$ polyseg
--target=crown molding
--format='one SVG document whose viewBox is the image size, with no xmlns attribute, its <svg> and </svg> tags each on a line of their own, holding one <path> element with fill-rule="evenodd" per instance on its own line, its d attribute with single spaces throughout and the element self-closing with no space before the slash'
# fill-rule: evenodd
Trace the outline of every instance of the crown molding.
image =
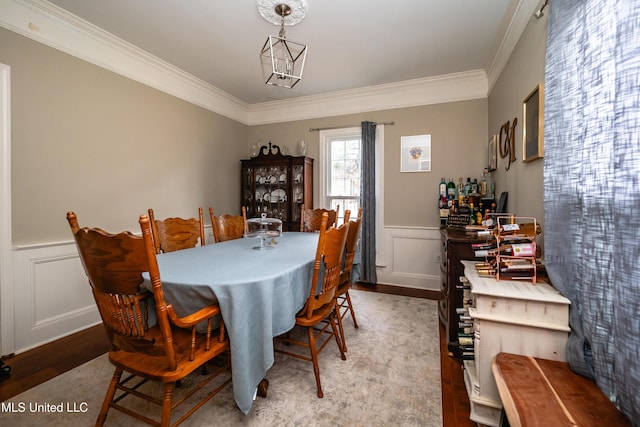
<svg viewBox="0 0 640 427">
<path fill-rule="evenodd" d="M 91 63 L 247 125 L 253 125 L 359 113 L 481 98 L 487 97 L 490 89 L 498 78 L 539 0 L 512 0 L 510 7 L 514 14 L 506 13 L 511 19 L 505 19 L 506 32 L 489 67 L 489 75 L 480 70 L 405 81 L 350 90 L 262 103 L 248 104 L 210 84 L 205 82 L 44 0 L 1 0 L 0 5 L 0 26 Z"/>
<path fill-rule="evenodd" d="M 474 70 L 474 71 L 410 80 L 358 89 L 341 91 L 277 101 L 253 104 L 249 105 L 249 125 L 273 123 L 367 112 L 474 99 L 487 97 L 487 79 L 484 70 Z"/>
<path fill-rule="evenodd" d="M 527 25 L 531 20 L 540 0 L 511 0 L 498 34 L 505 34 L 496 44 L 495 54 L 491 55 L 491 62 L 485 66 L 488 78 L 488 92 L 491 92 L 517 44 Z"/>
<path fill-rule="evenodd" d="M 213 86 L 97 27 L 44 0 L 1 0 L 0 5 L 0 25 L 8 29 L 56 49 L 189 102 L 243 123 L 248 121 L 248 104 Z"/>
</svg>

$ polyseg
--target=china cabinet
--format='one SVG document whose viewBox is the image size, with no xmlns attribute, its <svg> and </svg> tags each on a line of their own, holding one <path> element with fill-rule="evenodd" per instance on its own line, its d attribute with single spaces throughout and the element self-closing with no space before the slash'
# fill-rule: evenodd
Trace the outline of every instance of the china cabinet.
<svg viewBox="0 0 640 427">
<path fill-rule="evenodd" d="M 248 218 L 258 218 L 265 212 L 267 217 L 281 219 L 283 231 L 299 231 L 301 210 L 301 206 L 312 208 L 313 200 L 313 164 L 314 160 L 305 156 L 295 156 L 283 155 L 279 147 L 269 142 L 269 146 L 262 146 L 256 156 L 249 159 L 242 160 L 241 177 L 241 202 L 246 208 Z"/>
</svg>

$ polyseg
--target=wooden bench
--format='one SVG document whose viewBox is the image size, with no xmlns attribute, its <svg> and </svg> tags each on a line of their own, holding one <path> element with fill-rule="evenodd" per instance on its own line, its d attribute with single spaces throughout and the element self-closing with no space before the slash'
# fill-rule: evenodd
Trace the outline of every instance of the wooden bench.
<svg viewBox="0 0 640 427">
<path fill-rule="evenodd" d="M 632 426 L 626 418 L 604 394 L 594 382 L 571 371 L 568 363 L 506 353 L 498 353 L 492 362 L 492 369 L 504 409 L 509 425 L 513 427 L 552 426 L 556 427 L 565 426 Z"/>
</svg>

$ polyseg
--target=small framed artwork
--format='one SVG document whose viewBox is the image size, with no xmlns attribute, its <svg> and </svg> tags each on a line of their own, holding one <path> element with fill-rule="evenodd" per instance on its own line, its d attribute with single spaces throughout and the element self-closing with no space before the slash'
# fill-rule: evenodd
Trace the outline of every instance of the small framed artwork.
<svg viewBox="0 0 640 427">
<path fill-rule="evenodd" d="M 534 89 L 523 101 L 523 162 L 529 162 L 543 157 L 544 141 L 543 127 L 544 117 L 544 102 L 543 83 L 539 83 Z"/>
<path fill-rule="evenodd" d="M 494 135 L 489 138 L 488 145 L 488 171 L 492 171 L 497 169 L 497 142 L 498 136 Z"/>
<path fill-rule="evenodd" d="M 431 172 L 431 135 L 416 135 L 414 136 L 405 136 L 401 137 L 401 172 Z"/>
</svg>

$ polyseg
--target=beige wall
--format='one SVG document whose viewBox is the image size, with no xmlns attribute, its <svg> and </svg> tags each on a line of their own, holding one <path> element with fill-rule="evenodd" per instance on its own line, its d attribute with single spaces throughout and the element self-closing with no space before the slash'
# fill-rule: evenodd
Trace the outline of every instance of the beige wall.
<svg viewBox="0 0 640 427">
<path fill-rule="evenodd" d="M 234 182 L 239 173 L 239 160 L 249 156 L 250 146 L 258 140 L 287 146 L 294 155 L 296 140 L 305 139 L 309 146 L 308 155 L 318 160 L 319 132 L 308 132 L 311 127 L 359 126 L 362 120 L 396 123 L 385 128 L 385 225 L 416 227 L 435 227 L 439 225 L 436 206 L 439 178 L 478 177 L 487 162 L 486 147 L 488 136 L 498 132 L 503 122 L 518 117 L 515 141 L 517 160 L 506 172 L 504 159 L 500 159 L 495 174 L 497 191 L 509 191 L 509 209 L 521 215 L 531 215 L 543 220 L 542 160 L 522 164 L 522 101 L 535 85 L 543 80 L 546 17 L 541 20 L 532 19 L 488 99 L 482 99 L 249 127 L 43 45 L 4 29 L 0 29 L 0 62 L 11 65 L 12 119 L 13 241 L 17 245 L 70 239 L 64 215 L 69 210 L 76 210 L 83 224 L 98 224 L 109 229 L 137 229 L 137 217 L 152 206 L 160 216 L 191 216 L 198 206 L 213 206 L 219 211 L 236 212 L 240 199 Z M 399 173 L 399 148 L 401 136 L 432 134 L 432 171 L 428 173 Z"/>
<path fill-rule="evenodd" d="M 137 218 L 149 208 L 153 208 L 157 216 L 196 216 L 198 207 L 214 206 L 218 212 L 239 212 L 238 178 L 240 173 L 240 159 L 246 155 L 247 126 L 201 108 L 6 30 L 0 28 L 0 62 L 11 66 L 12 190 L 13 241 L 15 245 L 70 240 L 70 233 L 65 218 L 66 211 L 75 210 L 82 225 L 99 226 L 111 231 L 138 230 Z"/>
<path fill-rule="evenodd" d="M 522 216 L 535 216 L 540 223 L 544 224 L 543 187 L 543 159 L 523 163 L 522 137 L 523 125 L 522 105 L 523 101 L 539 83 L 544 81 L 545 54 L 547 19 L 547 15 L 538 20 L 532 17 L 492 91 L 489 96 L 489 134 L 498 134 L 503 123 L 517 118 L 515 146 L 517 159 L 506 172 L 507 161 L 498 157 L 498 168 L 494 174 L 496 178 L 496 188 L 498 192 L 509 191 L 508 210 Z"/>
<path fill-rule="evenodd" d="M 307 155 L 315 159 L 319 157 L 319 132 L 309 132 L 309 128 L 318 128 L 342 126 L 346 127 L 359 126 L 361 121 L 394 122 L 392 126 L 385 126 L 384 157 L 384 195 L 385 225 L 420 227 L 439 227 L 439 220 L 437 207 L 438 185 L 442 177 L 453 178 L 457 182 L 458 177 L 479 177 L 487 162 L 486 136 L 487 132 L 487 99 L 473 100 L 342 116 L 250 127 L 246 151 L 248 156 L 250 146 L 259 139 L 264 143 L 271 141 L 275 144 L 289 147 L 290 154 L 296 155 L 295 144 L 300 139 L 307 141 L 309 147 Z M 427 173 L 400 173 L 400 137 L 405 136 L 430 134 L 432 139 L 432 171 Z M 317 164 L 314 173 L 314 195 L 317 203 L 318 186 L 317 179 Z"/>
</svg>

